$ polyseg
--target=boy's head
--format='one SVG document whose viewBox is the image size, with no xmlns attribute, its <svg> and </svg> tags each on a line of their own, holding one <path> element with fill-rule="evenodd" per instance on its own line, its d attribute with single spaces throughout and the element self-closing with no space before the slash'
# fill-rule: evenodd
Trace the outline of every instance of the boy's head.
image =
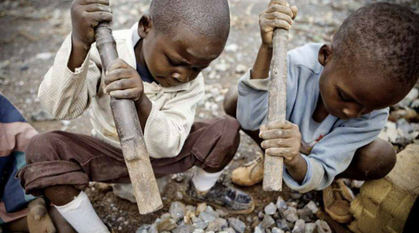
<svg viewBox="0 0 419 233">
<path fill-rule="evenodd" d="M 319 61 L 324 67 L 320 82 L 320 89 L 324 104 L 329 113 L 344 119 L 359 117 L 361 115 L 396 104 L 405 97 L 418 80 L 419 74 L 419 16 L 406 7 L 388 3 L 375 3 L 359 9 L 346 19 L 335 35 L 332 44 L 323 46 L 319 53 Z"/>
<path fill-rule="evenodd" d="M 142 51 L 142 56 L 150 72 L 157 81 L 163 86 L 174 86 L 191 81 L 197 77 L 197 75 L 222 53 L 228 37 L 230 28 L 230 19 L 229 8 L 227 0 L 153 0 L 150 6 L 149 14 L 144 15 L 140 20 L 138 30 L 140 37 L 143 38 Z"/>
</svg>

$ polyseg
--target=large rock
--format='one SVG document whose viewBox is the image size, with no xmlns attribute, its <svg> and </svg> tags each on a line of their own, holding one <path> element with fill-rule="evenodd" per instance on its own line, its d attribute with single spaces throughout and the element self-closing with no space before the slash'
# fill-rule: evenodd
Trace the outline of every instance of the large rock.
<svg viewBox="0 0 419 233">
<path fill-rule="evenodd" d="M 113 186 L 113 190 L 114 194 L 118 197 L 129 201 L 133 203 L 137 203 L 134 195 L 133 190 L 132 184 L 114 184 Z M 161 196 L 162 195 L 164 194 L 167 184 L 170 178 L 169 176 L 167 176 L 160 178 L 156 179 Z"/>
<path fill-rule="evenodd" d="M 350 209 L 354 216 L 355 220 L 349 226 L 350 230 L 357 233 L 367 233 L 372 232 L 377 233 L 398 232 L 402 232 L 412 207 L 419 194 L 419 145 L 415 144 L 411 144 L 398 154 L 396 164 L 392 171 L 383 179 L 368 181 L 362 186 L 360 192 L 351 204 Z"/>
</svg>

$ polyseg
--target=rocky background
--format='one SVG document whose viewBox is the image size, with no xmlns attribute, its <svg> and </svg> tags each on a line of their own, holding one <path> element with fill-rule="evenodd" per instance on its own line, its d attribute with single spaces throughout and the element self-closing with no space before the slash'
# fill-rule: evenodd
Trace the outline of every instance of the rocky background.
<svg viewBox="0 0 419 233">
<path fill-rule="evenodd" d="M 191 172 L 183 174 L 177 174 L 159 181 L 163 192 L 164 209 L 148 216 L 140 216 L 135 204 L 131 203 L 129 186 L 120 185 L 112 186 L 93 182 L 87 191 L 98 213 L 104 222 L 113 228 L 115 232 L 203 232 L 207 231 L 220 232 L 317 232 L 329 232 L 343 230 L 345 226 L 336 225 L 322 213 L 321 192 L 312 192 L 303 195 L 291 192 L 286 186 L 283 192 L 273 193 L 262 192 L 261 185 L 243 189 L 253 195 L 256 201 L 255 212 L 246 216 L 234 216 L 202 204 L 195 206 L 183 204 L 183 192 Z M 55 54 L 66 36 L 71 32 L 70 10 L 71 0 L 0 0 L 0 91 L 14 103 L 28 120 L 41 132 L 52 130 L 61 130 L 86 134 L 90 134 L 90 125 L 87 112 L 77 119 L 70 121 L 54 121 L 42 108 L 37 97 L 37 89 L 49 67 L 53 64 Z M 199 106 L 196 119 L 204 119 L 223 115 L 222 103 L 224 95 L 230 86 L 236 85 L 238 78 L 253 64 L 260 42 L 258 23 L 258 14 L 268 5 L 268 0 L 230 0 L 231 10 L 231 34 L 224 52 L 204 73 L 206 80 L 206 91 L 205 100 Z M 299 8 L 299 14 L 290 34 L 290 49 L 312 42 L 325 43 L 330 42 L 333 34 L 348 15 L 359 7 L 375 1 L 367 0 L 292 0 L 290 4 L 296 4 Z M 419 134 L 419 108 L 418 89 L 413 89 L 406 99 L 391 108 L 391 115 L 387 124 L 380 137 L 393 143 L 398 151 L 411 143 L 418 143 L 417 138 Z M 113 0 L 114 18 L 113 29 L 122 29 L 131 27 L 148 8 L 149 0 Z M 226 168 L 222 181 L 230 183 L 229 175 L 234 168 L 250 161 L 262 152 L 247 136 L 243 135 L 241 145 L 230 167 Z M 395 2 L 408 5 L 418 12 L 419 2 L 415 0 L 400 0 Z M 352 182 L 355 193 L 362 183 Z"/>
</svg>

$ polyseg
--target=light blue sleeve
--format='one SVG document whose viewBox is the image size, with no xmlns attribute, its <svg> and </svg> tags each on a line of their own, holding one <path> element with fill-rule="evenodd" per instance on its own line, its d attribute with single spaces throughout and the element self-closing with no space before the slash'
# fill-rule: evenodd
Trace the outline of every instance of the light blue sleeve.
<svg viewBox="0 0 419 233">
<path fill-rule="evenodd" d="M 329 186 L 337 175 L 346 170 L 349 166 L 357 149 L 369 144 L 375 139 L 384 127 L 388 117 L 389 109 L 382 109 L 365 115 L 358 118 L 338 122 L 339 126 L 319 141 L 313 148 L 310 154 L 306 159 L 309 167 L 305 182 L 298 184 L 288 173 L 284 168 L 284 182 L 292 189 L 302 192 L 307 192 L 314 189 L 321 190 Z"/>
<path fill-rule="evenodd" d="M 258 130 L 261 124 L 263 124 L 267 121 L 268 107 L 268 100 L 269 96 L 268 93 L 270 82 L 270 78 L 268 77 L 264 79 L 251 79 L 251 69 L 240 78 L 238 86 L 238 92 L 239 92 L 237 108 L 236 117 L 242 128 L 246 130 Z M 287 116 L 289 115 L 290 109 L 295 98 L 294 96 L 296 91 L 296 79 L 298 75 L 295 70 L 293 57 L 290 51 L 287 55 L 288 74 L 287 77 Z"/>
</svg>

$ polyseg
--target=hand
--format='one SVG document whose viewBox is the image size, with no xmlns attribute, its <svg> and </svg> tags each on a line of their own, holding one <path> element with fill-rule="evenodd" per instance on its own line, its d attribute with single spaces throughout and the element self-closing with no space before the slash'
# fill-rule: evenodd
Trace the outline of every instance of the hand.
<svg viewBox="0 0 419 233">
<path fill-rule="evenodd" d="M 123 60 L 119 58 L 110 63 L 107 73 L 105 77 L 105 82 L 106 86 L 105 89 L 105 93 L 110 95 L 118 99 L 132 99 L 135 101 L 141 100 L 144 92 L 143 82 L 137 71 Z"/>
<path fill-rule="evenodd" d="M 279 28 L 289 30 L 293 23 L 293 19 L 296 17 L 298 10 L 296 6 L 289 7 L 289 4 L 284 0 L 271 0 L 271 1 L 267 9 L 260 14 L 259 19 L 262 41 L 263 45 L 269 48 L 272 48 L 273 33 L 276 28 Z"/>
<path fill-rule="evenodd" d="M 29 232 L 34 233 L 55 233 L 56 229 L 48 213 L 48 212 L 45 201 L 41 198 L 39 198 L 30 202 L 28 206 L 29 210 L 29 212 L 27 218 Z"/>
<path fill-rule="evenodd" d="M 261 145 L 265 150 L 266 155 L 270 156 L 279 157 L 283 157 L 286 165 L 292 162 L 296 157 L 300 155 L 301 137 L 298 126 L 288 121 L 275 121 L 266 125 L 261 125 L 260 130 L 259 137 L 263 139 L 263 141 Z"/>
<path fill-rule="evenodd" d="M 112 15 L 111 10 L 109 6 L 109 0 L 75 0 L 71 7 L 72 29 L 72 42 L 89 49 L 91 45 L 95 40 L 94 28 L 101 22 L 112 22 Z"/>
</svg>

